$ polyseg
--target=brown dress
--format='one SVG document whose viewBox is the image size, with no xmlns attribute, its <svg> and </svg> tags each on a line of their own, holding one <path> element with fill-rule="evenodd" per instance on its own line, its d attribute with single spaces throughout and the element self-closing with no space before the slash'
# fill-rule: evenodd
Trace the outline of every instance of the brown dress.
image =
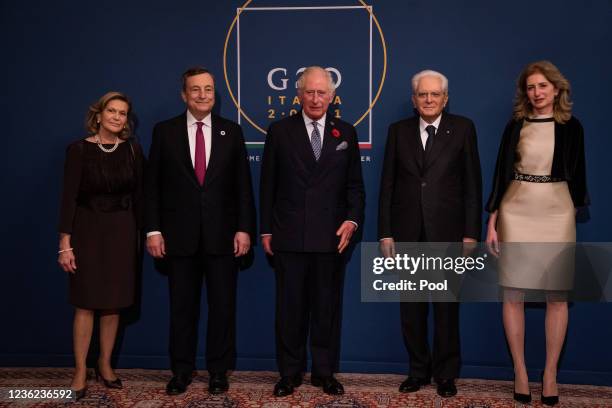
<svg viewBox="0 0 612 408">
<path fill-rule="evenodd" d="M 140 146 L 134 142 L 123 142 L 111 153 L 103 152 L 96 143 L 80 140 L 68 146 L 64 170 L 64 182 L 60 217 L 59 232 L 70 234 L 77 269 L 75 274 L 69 274 L 69 302 L 74 306 L 87 309 L 116 309 L 130 306 L 134 301 L 137 260 L 139 206 L 141 201 L 143 156 Z M 114 145 L 104 145 L 108 148 Z"/>
<path fill-rule="evenodd" d="M 499 268 L 500 285 L 511 288 L 554 290 L 570 290 L 573 284 L 574 244 L 576 236 L 575 227 L 575 210 L 566 181 L 543 183 L 513 180 L 504 195 L 499 208 L 497 229 L 499 241 L 504 243 L 501 249 Z M 555 139 L 553 118 L 525 120 L 520 133 L 520 137 L 517 147 L 517 161 L 514 168 L 517 173 L 540 176 L 551 174 Z"/>
</svg>

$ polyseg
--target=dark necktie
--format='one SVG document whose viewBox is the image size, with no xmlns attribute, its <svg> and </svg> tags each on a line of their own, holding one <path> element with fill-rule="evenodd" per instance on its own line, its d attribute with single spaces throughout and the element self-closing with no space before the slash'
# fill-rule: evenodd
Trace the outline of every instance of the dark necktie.
<svg viewBox="0 0 612 408">
<path fill-rule="evenodd" d="M 311 134 L 311 144 L 316 161 L 318 161 L 320 157 L 321 153 L 321 136 L 318 129 L 318 124 L 315 120 L 312 123 L 313 126 L 313 130 Z"/>
<path fill-rule="evenodd" d="M 433 143 L 433 139 L 435 135 L 436 130 L 435 126 L 431 125 L 428 125 L 425 129 L 428 135 L 425 146 L 425 154 L 427 155 L 431 150 L 432 145 Z"/>
<path fill-rule="evenodd" d="M 196 132 L 195 155 L 194 165 L 196 176 L 200 185 L 203 185 L 206 171 L 206 149 L 204 136 L 202 128 L 204 122 L 196 122 L 197 128 Z"/>
</svg>

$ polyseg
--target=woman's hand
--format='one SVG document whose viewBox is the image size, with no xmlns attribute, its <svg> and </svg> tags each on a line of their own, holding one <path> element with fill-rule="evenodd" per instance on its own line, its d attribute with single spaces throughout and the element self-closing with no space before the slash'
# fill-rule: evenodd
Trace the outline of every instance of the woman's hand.
<svg viewBox="0 0 612 408">
<path fill-rule="evenodd" d="M 61 268 L 66 272 L 74 274 L 77 268 L 74 253 L 72 249 L 70 249 L 60 253 L 58 258 L 58 262 Z"/>
<path fill-rule="evenodd" d="M 58 258 L 58 262 L 61 268 L 66 272 L 75 273 L 77 268 L 76 264 L 75 257 L 73 250 L 71 246 L 71 235 L 66 233 L 60 233 Z"/>
<path fill-rule="evenodd" d="M 496 211 L 490 214 L 488 223 L 486 240 L 486 244 L 489 251 L 493 256 L 498 257 L 500 253 L 499 242 L 496 227 L 497 218 L 498 212 Z"/>
</svg>

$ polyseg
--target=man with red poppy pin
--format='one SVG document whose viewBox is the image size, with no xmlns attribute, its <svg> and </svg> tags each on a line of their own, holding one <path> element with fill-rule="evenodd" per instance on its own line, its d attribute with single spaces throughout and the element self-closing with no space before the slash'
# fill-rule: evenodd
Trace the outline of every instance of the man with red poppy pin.
<svg viewBox="0 0 612 408">
<path fill-rule="evenodd" d="M 301 112 L 271 124 L 268 131 L 263 157 L 260 189 L 261 235 L 264 251 L 271 257 L 276 276 L 276 337 L 277 361 L 281 378 L 274 388 L 274 396 L 290 395 L 302 382 L 302 375 L 306 368 L 306 343 L 310 333 L 312 367 L 311 384 L 323 387 L 324 392 L 334 395 L 343 394 L 343 387 L 332 374 L 337 371 L 345 258 L 346 250 L 354 233 L 363 222 L 365 199 L 358 142 L 354 126 L 326 114 L 335 93 L 335 86 L 329 72 L 320 67 L 314 66 L 306 69 L 297 82 L 297 92 L 302 108 Z"/>
</svg>

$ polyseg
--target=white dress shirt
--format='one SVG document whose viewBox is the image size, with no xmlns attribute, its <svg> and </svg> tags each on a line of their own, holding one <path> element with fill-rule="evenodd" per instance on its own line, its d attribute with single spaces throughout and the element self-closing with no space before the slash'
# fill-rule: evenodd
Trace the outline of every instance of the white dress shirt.
<svg viewBox="0 0 612 408">
<path fill-rule="evenodd" d="M 325 114 L 320 118 L 318 120 L 314 120 L 310 118 L 305 114 L 302 109 L 302 114 L 305 124 L 307 131 L 308 136 L 310 141 L 311 141 L 314 128 L 313 122 L 317 122 L 319 131 L 321 138 L 321 146 L 323 146 L 323 142 L 325 126 L 326 114 Z"/>
<path fill-rule="evenodd" d="M 426 126 L 433 125 L 437 134 L 437 130 L 438 131 L 442 115 L 440 114 L 432 123 L 428 123 L 424 120 L 421 118 L 419 118 L 419 125 L 420 133 L 423 149 L 425 149 L 426 143 L 429 136 L 426 130 Z"/>
<path fill-rule="evenodd" d="M 195 169 L 195 155 L 196 135 L 197 127 L 196 123 L 198 120 L 193 116 L 188 109 L 186 114 L 187 124 L 187 128 L 190 152 L 192 163 Z M 211 114 L 209 113 L 206 117 L 201 120 L 204 124 L 202 128 L 204 135 L 205 144 L 206 150 L 206 166 L 208 166 L 211 151 L 212 141 Z"/>
</svg>

